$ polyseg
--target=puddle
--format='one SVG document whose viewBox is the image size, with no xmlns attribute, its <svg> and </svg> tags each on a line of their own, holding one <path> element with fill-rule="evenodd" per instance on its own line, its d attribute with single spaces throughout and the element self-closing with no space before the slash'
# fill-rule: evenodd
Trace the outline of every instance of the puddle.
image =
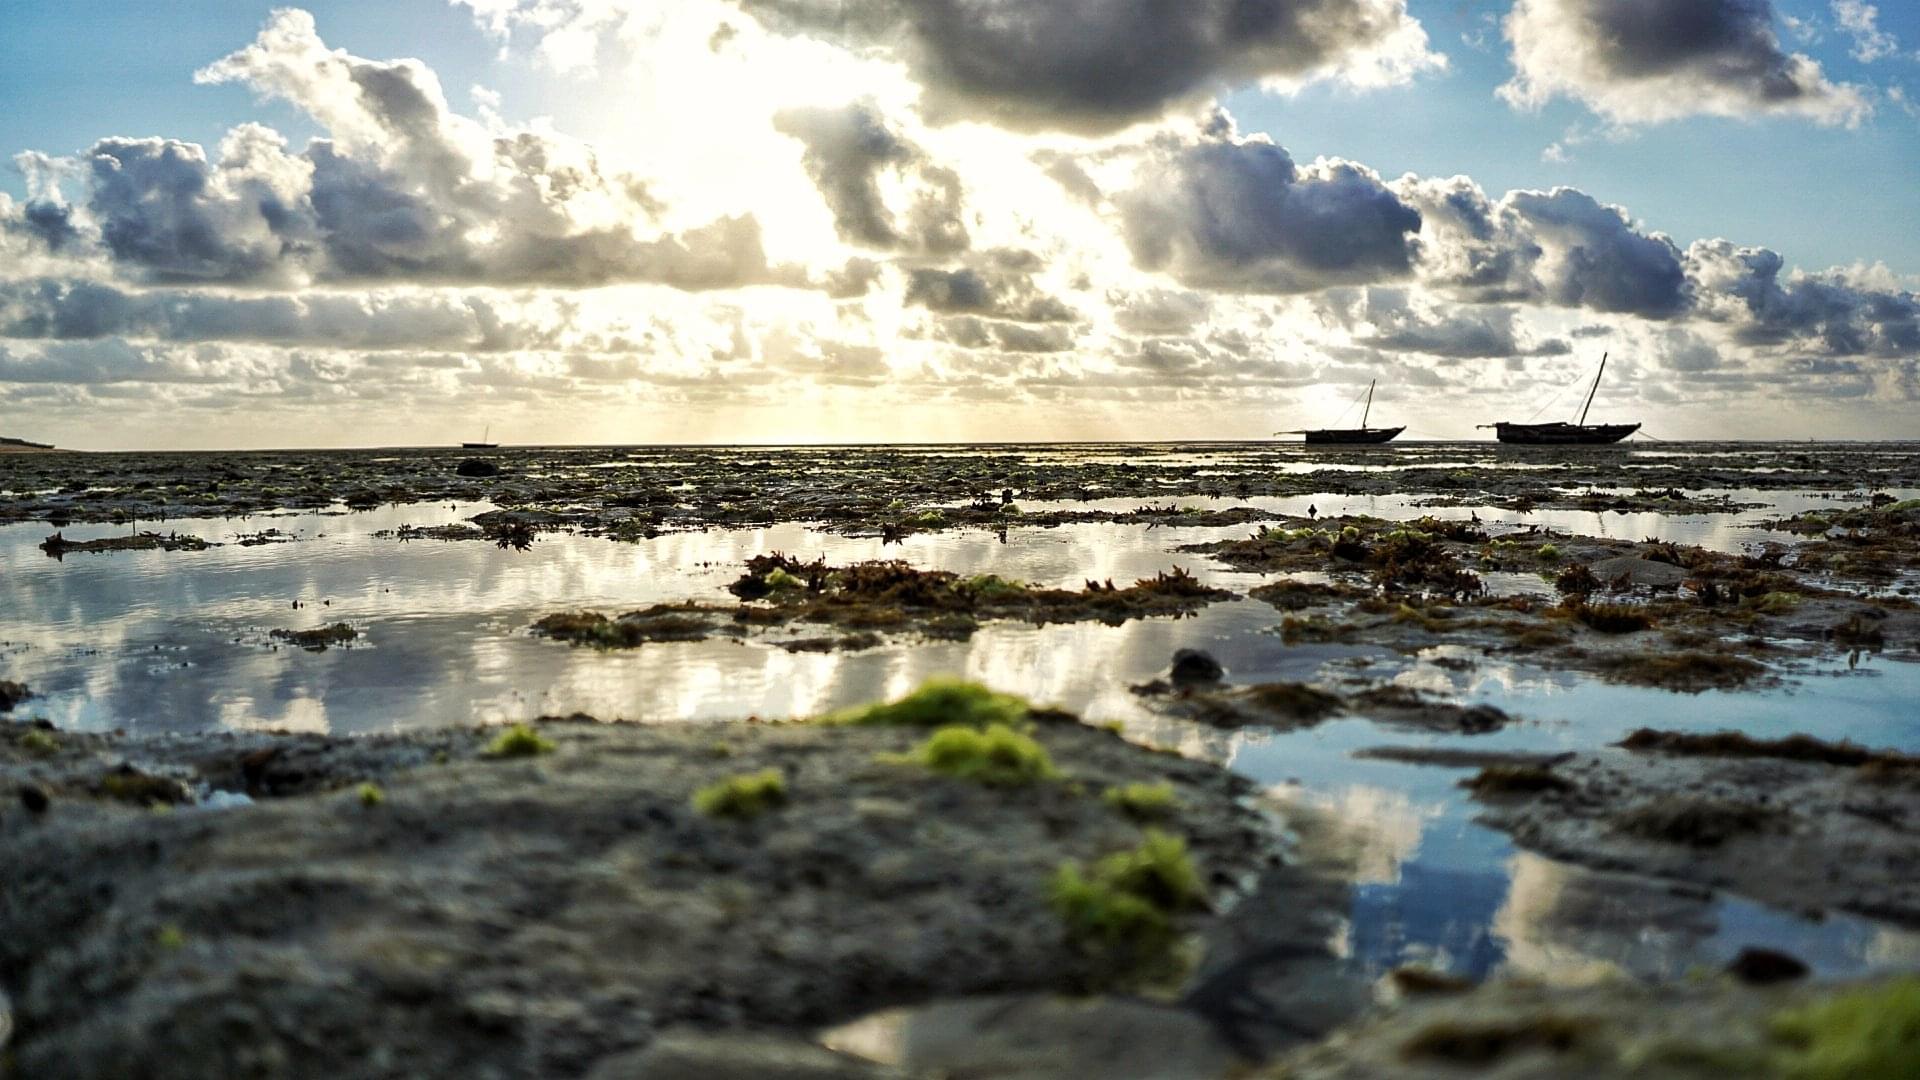
<svg viewBox="0 0 1920 1080">
<path fill-rule="evenodd" d="M 25 681 L 43 694 L 22 711 L 69 728 L 172 730 L 263 727 L 355 733 L 586 712 L 608 718 L 714 721 L 809 714 L 906 692 L 930 675 L 956 673 L 1124 726 L 1135 736 L 1229 763 L 1284 796 L 1333 809 L 1362 858 L 1344 943 L 1353 963 L 1371 973 L 1415 961 L 1477 976 L 1502 969 L 1573 982 L 1616 970 L 1671 976 L 1722 963 L 1746 944 L 1787 948 L 1829 976 L 1920 962 L 1920 936 L 1845 916 L 1814 920 L 1722 895 L 1693 894 L 1644 880 L 1594 873 L 1524 853 L 1480 825 L 1456 784 L 1464 771 L 1352 757 L 1352 751 L 1378 745 L 1468 745 L 1480 749 L 1555 750 L 1599 746 L 1640 725 L 1777 735 L 1795 731 L 1920 751 L 1920 667 L 1866 657 L 1857 669 L 1821 667 L 1774 691 L 1683 696 L 1483 660 L 1444 664 L 1351 645 L 1288 646 L 1273 632 L 1281 613 L 1254 600 L 1219 603 L 1189 618 L 1110 626 L 987 624 L 970 641 L 897 643 L 855 653 L 798 654 L 724 639 L 603 654 L 534 638 L 525 630 L 539 615 L 575 608 L 615 613 L 670 600 L 730 601 L 724 589 L 751 555 L 778 551 L 840 563 L 875 558 L 1077 589 L 1088 578 L 1126 583 L 1178 565 L 1239 593 L 1264 580 L 1171 549 L 1247 533 L 1246 527 L 1176 528 L 1105 524 L 1011 529 L 1004 542 L 984 529 L 914 535 L 898 545 L 795 526 L 671 533 L 638 543 L 544 534 L 524 553 L 483 543 L 377 538 L 380 531 L 457 522 L 490 508 L 483 504 L 418 504 L 359 513 L 281 513 L 244 519 L 141 523 L 142 530 L 185 533 L 223 544 L 205 551 L 45 556 L 45 525 L 0 526 L 0 676 Z M 1337 679 L 1354 671 L 1501 707 L 1525 720 L 1492 735 L 1446 740 L 1344 719 L 1293 734 L 1220 733 L 1156 717 L 1127 688 L 1160 672 L 1176 648 L 1207 648 L 1241 681 Z M 1521 515 L 1478 508 L 1481 520 L 1736 549 L 1756 538 L 1752 523 L 1777 511 L 1685 518 L 1550 511 Z M 1318 496 L 1244 501 L 1290 512 L 1467 517 L 1474 507 L 1422 508 L 1395 496 Z M 272 643 L 267 632 L 345 621 L 363 631 L 355 645 L 316 654 Z M 74 542 L 126 533 L 127 526 L 85 525 L 64 530 Z M 236 538 L 271 527 L 297 541 L 243 548 Z M 1789 506 L 1813 493 L 1752 493 Z M 1537 589 L 1540 583 L 1514 574 L 1501 589 Z M 1225 506 L 1244 500 L 1179 499 L 1180 505 Z M 1149 500 L 1131 497 L 1094 504 L 1130 508 Z"/>
</svg>

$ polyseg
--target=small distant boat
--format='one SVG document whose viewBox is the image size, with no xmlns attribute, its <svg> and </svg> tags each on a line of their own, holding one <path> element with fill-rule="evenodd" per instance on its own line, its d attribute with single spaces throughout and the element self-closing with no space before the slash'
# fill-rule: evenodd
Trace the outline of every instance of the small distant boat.
<svg viewBox="0 0 1920 1080">
<path fill-rule="evenodd" d="M 1608 355 L 1603 353 L 1603 359 L 1578 422 L 1521 423 L 1499 422 L 1492 425 L 1480 425 L 1481 429 L 1492 426 L 1500 443 L 1520 445 L 1604 445 L 1618 443 L 1639 430 L 1641 424 L 1587 424 L 1586 420 L 1605 369 Z"/>
<path fill-rule="evenodd" d="M 1373 428 L 1366 426 L 1377 379 L 1370 383 L 1361 427 L 1348 429 L 1312 429 L 1294 432 L 1283 432 L 1279 434 L 1302 434 L 1307 445 L 1366 445 L 1381 444 L 1391 441 L 1405 430 L 1404 426 L 1388 428 Z"/>
<path fill-rule="evenodd" d="M 490 424 L 483 432 L 483 441 L 465 442 L 461 445 L 466 449 L 493 449 L 498 448 L 499 444 L 491 441 L 485 441 L 490 439 Z"/>
</svg>

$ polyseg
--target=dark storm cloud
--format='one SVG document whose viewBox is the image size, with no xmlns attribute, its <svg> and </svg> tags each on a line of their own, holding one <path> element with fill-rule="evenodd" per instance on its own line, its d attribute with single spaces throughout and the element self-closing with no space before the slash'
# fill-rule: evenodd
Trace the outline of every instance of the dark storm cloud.
<svg viewBox="0 0 1920 1080">
<path fill-rule="evenodd" d="M 89 168 L 89 209 L 98 226 L 100 241 L 116 262 L 140 269 L 150 280 L 223 283 L 261 280 L 278 274 L 297 232 L 304 230 L 303 208 L 282 203 L 268 190 L 242 180 L 237 189 L 221 185 L 201 146 L 176 140 L 109 138 L 96 143 L 83 157 Z"/>
<path fill-rule="evenodd" d="M 1689 304 L 1686 276 L 1679 251 L 1665 235 L 1640 233 L 1619 209 L 1601 204 L 1588 194 L 1569 187 L 1546 192 L 1524 191 L 1510 193 L 1503 203 L 1524 222 L 1535 241 L 1548 252 L 1536 268 L 1545 299 L 1556 304 L 1662 320 L 1683 312 Z"/>
<path fill-rule="evenodd" d="M 1408 176 L 1391 186 L 1421 214 L 1420 280 L 1457 297 L 1479 303 L 1536 299 L 1540 288 L 1532 270 L 1544 252 L 1518 216 L 1490 200 L 1478 185 L 1464 175 L 1443 179 L 1424 179 Z"/>
<path fill-rule="evenodd" d="M 927 111 L 935 120 L 982 119 L 1013 128 L 1106 131 L 1157 115 L 1174 103 L 1194 100 L 1221 87 L 1271 77 L 1300 77 L 1335 66 L 1353 54 L 1419 33 L 1402 0 L 866 0 L 739 0 L 742 6 L 774 30 L 826 36 L 900 56 L 926 90 Z"/>
<path fill-rule="evenodd" d="M 76 245 L 82 237 L 74 219 L 74 208 L 66 204 L 44 199 L 33 199 L 13 211 L 0 211 L 0 229 L 36 242 L 49 252 L 57 254 Z"/>
<path fill-rule="evenodd" d="M 1240 140 L 1230 136 L 1190 142 L 1164 138 L 1151 146 L 1130 191 L 1116 198 L 1127 242 L 1140 268 L 1164 272 L 1189 287 L 1252 293 L 1300 293 L 1336 285 L 1373 283 L 1409 276 L 1422 216 L 1364 167 L 1345 162 L 1323 162 L 1301 171 L 1283 148 L 1259 139 Z"/>
<path fill-rule="evenodd" d="M 1070 322 L 1077 319 L 1079 314 L 1059 299 L 1043 292 L 1032 277 L 1041 262 L 1031 253 L 1003 249 L 986 253 L 971 265 L 955 269 L 923 268 L 909 270 L 904 303 L 941 314 L 982 316 L 1022 323 Z"/>
<path fill-rule="evenodd" d="M 775 128 L 806 144 L 803 164 L 833 214 L 840 238 L 865 247 L 887 250 L 904 248 L 933 255 L 950 255 L 966 249 L 970 240 L 962 216 L 962 188 L 957 173 L 932 163 L 919 147 L 892 130 L 872 105 L 857 103 L 839 108 L 790 109 L 775 115 Z M 883 171 L 914 181 L 917 189 L 903 229 L 886 203 L 879 184 Z"/>
<path fill-rule="evenodd" d="M 1737 246 L 1724 240 L 1696 242 L 1687 252 L 1688 265 L 1703 294 L 1703 316 L 1731 325 L 1736 341 L 1752 346 L 1790 345 L 1813 348 L 1834 356 L 1909 357 L 1920 351 L 1920 298 L 1910 291 L 1859 282 L 1843 271 L 1784 276 L 1784 258 L 1767 248 Z"/>
<path fill-rule="evenodd" d="M 1625 122 L 1656 121 L 1701 112 L 1735 115 L 1764 112 L 1798 112 L 1829 122 L 1851 122 L 1866 110 L 1855 89 L 1829 83 L 1816 62 L 1784 52 L 1774 29 L 1775 12 L 1771 0 L 1518 0 L 1505 25 L 1517 74 L 1501 93 L 1516 104 L 1536 106 L 1560 93 L 1581 98 L 1606 115 Z"/>
</svg>

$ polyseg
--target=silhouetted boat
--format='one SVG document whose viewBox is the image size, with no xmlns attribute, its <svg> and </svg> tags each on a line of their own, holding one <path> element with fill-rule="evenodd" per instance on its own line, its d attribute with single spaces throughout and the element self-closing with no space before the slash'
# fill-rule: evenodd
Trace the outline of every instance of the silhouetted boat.
<svg viewBox="0 0 1920 1080">
<path fill-rule="evenodd" d="M 498 448 L 499 444 L 485 440 L 490 439 L 490 425 L 483 431 L 483 441 L 473 442 L 463 442 L 462 447 L 466 449 L 491 449 Z"/>
<path fill-rule="evenodd" d="M 1578 422 L 1523 423 L 1501 422 L 1480 427 L 1492 427 L 1501 443 L 1521 445 L 1601 445 L 1617 443 L 1639 430 L 1641 424 L 1586 424 L 1586 420 L 1605 369 L 1608 355 L 1603 353 L 1603 359 Z"/>
<path fill-rule="evenodd" d="M 1370 383 L 1361 427 L 1349 429 L 1312 429 L 1295 432 L 1281 432 L 1285 434 L 1299 433 L 1303 435 L 1305 443 L 1311 445 L 1361 445 L 1382 444 L 1392 440 L 1405 430 L 1404 426 L 1388 428 L 1371 428 L 1366 425 L 1377 379 Z"/>
</svg>

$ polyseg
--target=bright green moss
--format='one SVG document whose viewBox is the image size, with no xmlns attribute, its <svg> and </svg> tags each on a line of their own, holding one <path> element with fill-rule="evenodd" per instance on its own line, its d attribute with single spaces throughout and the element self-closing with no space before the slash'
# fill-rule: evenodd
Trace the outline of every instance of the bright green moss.
<svg viewBox="0 0 1920 1080">
<path fill-rule="evenodd" d="M 777 592 L 781 591 L 802 590 L 807 588 L 806 581 L 782 568 L 777 567 L 768 573 L 763 580 L 768 589 Z"/>
<path fill-rule="evenodd" d="M 991 574 L 973 576 L 965 581 L 963 588 L 979 598 L 988 600 L 1020 597 L 1028 591 L 1025 583 Z"/>
<path fill-rule="evenodd" d="M 1561 550 L 1555 545 L 1550 543 L 1541 545 L 1534 554 L 1540 562 L 1558 563 L 1563 557 Z"/>
<path fill-rule="evenodd" d="M 35 756 L 51 756 L 59 751 L 59 742 L 52 733 L 41 730 L 31 730 L 20 738 L 19 745 L 26 752 Z"/>
<path fill-rule="evenodd" d="M 555 749 L 555 744 L 526 724 L 518 724 L 506 730 L 493 740 L 486 752 L 487 756 L 498 758 L 513 758 L 532 757 L 550 753 Z"/>
<path fill-rule="evenodd" d="M 787 797 L 786 779 L 778 769 L 770 768 L 759 772 L 734 776 L 701 789 L 694 794 L 692 801 L 694 808 L 703 815 L 749 820 L 785 802 Z"/>
<path fill-rule="evenodd" d="M 364 782 L 357 787 L 357 797 L 363 807 L 372 808 L 382 805 L 386 800 L 385 793 L 380 786 L 371 782 Z"/>
<path fill-rule="evenodd" d="M 1781 591 L 1772 591 L 1750 600 L 1749 604 L 1753 609 L 1766 614 L 1782 614 L 1792 611 L 1800 605 L 1802 597 L 1793 593 Z"/>
<path fill-rule="evenodd" d="M 1165 781 L 1156 784 L 1138 783 L 1108 788 L 1103 794 L 1103 801 L 1133 819 L 1142 821 L 1166 819 L 1176 813 L 1181 804 L 1171 783 Z"/>
<path fill-rule="evenodd" d="M 1772 1029 L 1776 1038 L 1792 1047 L 1783 1057 L 1781 1075 L 1801 1080 L 1907 1080 L 1920 1071 L 1920 977 L 1906 977 L 1881 986 L 1844 993 L 1806 1007 L 1784 1011 L 1773 1018 Z"/>
<path fill-rule="evenodd" d="M 995 723 L 1011 725 L 1025 718 L 1029 710 L 1027 703 L 1019 697 L 995 692 L 977 684 L 950 678 L 931 679 L 909 695 L 896 701 L 854 708 L 829 715 L 824 722 L 845 724 L 932 727 L 944 725 L 967 725 L 982 727 Z"/>
<path fill-rule="evenodd" d="M 1060 775 L 1045 748 L 1033 739 L 1003 724 L 991 724 L 983 730 L 961 725 L 946 726 L 937 730 L 906 758 L 931 771 L 992 786 L 1013 787 L 1056 778 Z"/>
<path fill-rule="evenodd" d="M 1204 905 L 1205 893 L 1183 839 L 1152 829 L 1138 848 L 1106 856 L 1086 872 L 1076 863 L 1065 864 L 1055 873 L 1050 890 L 1051 903 L 1074 937 L 1107 944 L 1151 948 L 1164 944 L 1170 933 L 1173 915 Z"/>
</svg>

